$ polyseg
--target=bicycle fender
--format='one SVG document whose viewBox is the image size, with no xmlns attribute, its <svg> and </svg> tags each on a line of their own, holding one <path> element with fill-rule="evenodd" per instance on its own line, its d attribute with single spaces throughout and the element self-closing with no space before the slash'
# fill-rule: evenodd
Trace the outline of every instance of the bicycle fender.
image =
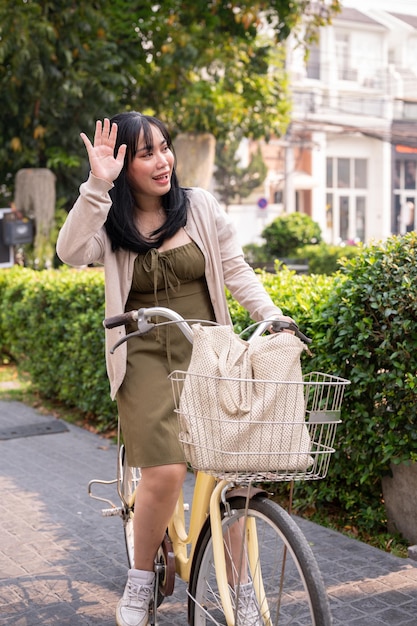
<svg viewBox="0 0 417 626">
<path fill-rule="evenodd" d="M 246 486 L 244 487 L 236 487 L 232 489 L 226 493 L 226 499 L 227 501 L 233 498 L 238 496 L 247 498 L 251 499 L 259 495 L 268 495 L 267 490 L 251 486 Z"/>
</svg>

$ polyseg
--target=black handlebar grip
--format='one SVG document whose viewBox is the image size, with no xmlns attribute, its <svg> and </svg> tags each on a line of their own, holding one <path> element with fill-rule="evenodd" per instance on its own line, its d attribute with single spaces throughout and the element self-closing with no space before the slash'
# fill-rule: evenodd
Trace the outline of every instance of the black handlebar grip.
<svg viewBox="0 0 417 626">
<path fill-rule="evenodd" d="M 312 341 L 312 339 L 308 337 L 303 333 L 299 330 L 298 326 L 294 323 L 287 322 L 280 320 L 273 320 L 272 327 L 275 332 L 279 332 L 285 330 L 289 330 L 293 332 L 298 338 L 306 344 L 310 344 Z"/>
<path fill-rule="evenodd" d="M 137 321 L 137 310 L 133 310 L 125 313 L 108 318 L 106 318 L 103 322 L 104 327 L 108 329 L 124 325 L 133 321 Z"/>
</svg>

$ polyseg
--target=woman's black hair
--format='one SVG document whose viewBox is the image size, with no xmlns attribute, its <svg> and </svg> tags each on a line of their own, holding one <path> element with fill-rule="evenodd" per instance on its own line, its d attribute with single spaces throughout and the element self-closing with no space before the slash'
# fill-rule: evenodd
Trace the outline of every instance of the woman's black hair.
<svg viewBox="0 0 417 626">
<path fill-rule="evenodd" d="M 170 190 L 161 198 L 166 217 L 165 223 L 157 230 L 153 234 L 152 242 L 142 237 L 135 226 L 134 219 L 134 198 L 127 180 L 127 168 L 137 152 L 138 140 L 141 132 L 145 141 L 146 148 L 153 151 L 152 125 L 159 129 L 167 143 L 168 147 L 172 150 L 172 143 L 170 135 L 164 124 L 156 118 L 133 111 L 117 114 L 110 120 L 111 124 L 116 123 L 118 128 L 115 150 L 115 156 L 121 144 L 126 144 L 127 148 L 124 165 L 110 192 L 112 203 L 105 225 L 107 233 L 111 241 L 113 251 L 121 248 L 144 254 L 150 249 L 160 247 L 165 239 L 172 237 L 186 223 L 187 207 L 187 199 L 184 188 L 180 188 L 174 167 L 172 173 Z"/>
</svg>

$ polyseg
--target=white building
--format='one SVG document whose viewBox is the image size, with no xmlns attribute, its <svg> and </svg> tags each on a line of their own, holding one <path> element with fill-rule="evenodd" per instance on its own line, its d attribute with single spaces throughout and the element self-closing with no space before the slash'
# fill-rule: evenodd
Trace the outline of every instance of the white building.
<svg viewBox="0 0 417 626">
<path fill-rule="evenodd" d="M 417 225 L 414 209 L 417 202 L 416 174 L 417 170 L 417 0 L 345 0 L 342 12 L 335 17 L 331 25 L 321 29 L 317 45 L 312 46 L 307 64 L 300 48 L 289 47 L 287 69 L 291 77 L 293 104 L 292 121 L 286 137 L 263 145 L 264 158 L 270 169 L 264 193 L 269 205 L 263 212 L 255 207 L 249 219 L 247 206 L 245 220 L 243 210 L 236 207 L 231 213 L 241 234 L 242 243 L 256 241 L 262 226 L 280 213 L 305 212 L 321 225 L 323 237 L 329 243 L 383 239 L 393 233 L 404 233 Z"/>
</svg>

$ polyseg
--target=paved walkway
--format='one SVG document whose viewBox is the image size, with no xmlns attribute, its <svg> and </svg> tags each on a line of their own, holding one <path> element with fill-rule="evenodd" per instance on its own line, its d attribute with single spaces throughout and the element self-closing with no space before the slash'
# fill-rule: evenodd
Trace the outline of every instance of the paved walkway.
<svg viewBox="0 0 417 626">
<path fill-rule="evenodd" d="M 42 415 L 18 402 L 0 402 L 0 626 L 114 626 L 114 609 L 125 585 L 126 561 L 121 518 L 101 518 L 101 504 L 87 496 L 87 484 L 91 478 L 113 479 L 116 466 L 116 447 L 103 438 L 80 428 L 62 423 L 50 416 Z M 307 521 L 299 520 L 303 531 L 312 545 L 323 574 L 330 598 L 335 626 L 417 626 L 417 561 L 398 558 Z M 160 626 L 186 626 L 185 585 L 178 581 L 173 596 L 164 602 L 160 611 Z M 102 495 L 117 499 L 113 486 L 102 486 Z M 191 486 L 186 484 L 186 498 Z"/>
</svg>

